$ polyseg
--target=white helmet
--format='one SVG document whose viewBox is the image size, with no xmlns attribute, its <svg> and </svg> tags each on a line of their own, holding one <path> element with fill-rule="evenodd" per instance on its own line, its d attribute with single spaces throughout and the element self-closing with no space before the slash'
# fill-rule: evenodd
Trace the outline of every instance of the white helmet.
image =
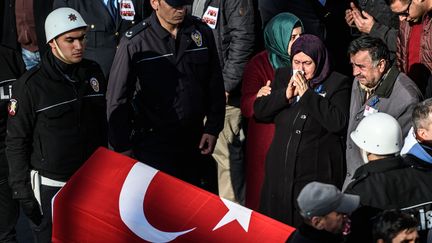
<svg viewBox="0 0 432 243">
<path fill-rule="evenodd" d="M 87 27 L 87 25 L 80 14 L 74 9 L 64 7 L 56 9 L 50 13 L 47 17 L 45 21 L 45 29 L 47 44 L 51 40 L 59 35 L 74 29 L 80 28 Z"/>
<path fill-rule="evenodd" d="M 380 155 L 396 154 L 400 152 L 402 145 L 402 133 L 401 128 L 399 124 L 395 118 L 388 114 L 378 112 L 380 113 L 373 114 L 366 117 L 360 122 L 355 131 L 350 134 L 350 136 L 354 143 L 361 149 L 369 153 Z"/>
</svg>

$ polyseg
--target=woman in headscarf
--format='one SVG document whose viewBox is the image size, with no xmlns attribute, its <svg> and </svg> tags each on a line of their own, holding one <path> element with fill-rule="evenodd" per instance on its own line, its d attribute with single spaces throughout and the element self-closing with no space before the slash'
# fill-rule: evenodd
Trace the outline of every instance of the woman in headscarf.
<svg viewBox="0 0 432 243">
<path fill-rule="evenodd" d="M 333 71 L 329 59 L 326 47 L 318 37 L 306 34 L 301 36 L 293 43 L 291 51 L 292 59 L 292 67 L 276 69 L 275 77 L 270 95 L 257 98 L 254 104 L 255 117 L 261 120 L 275 123 L 275 134 L 266 158 L 265 175 L 260 204 L 259 211 L 271 217 L 295 227 L 299 226 L 302 221 L 296 201 L 298 194 L 305 185 L 312 181 L 316 181 L 333 184 L 341 188 L 345 175 L 345 140 L 349 114 L 351 83 L 348 77 Z M 297 71 L 293 76 L 293 70 Z"/>
<path fill-rule="evenodd" d="M 289 53 L 291 45 L 300 35 L 303 31 L 302 25 L 299 19 L 294 15 L 290 13 L 281 13 L 273 18 L 266 27 L 264 31 L 264 38 L 266 50 L 259 53 L 251 59 L 245 68 L 242 85 L 241 110 L 243 115 L 248 119 L 248 126 L 246 144 L 245 164 L 246 172 L 246 182 L 245 205 L 254 210 L 258 210 L 261 187 L 263 182 L 265 157 L 273 137 L 274 127 L 273 123 L 261 123 L 254 118 L 253 105 L 257 96 L 267 95 L 271 92 L 270 88 L 270 84 L 274 77 L 274 71 L 278 68 L 291 65 L 291 61 Z"/>
</svg>

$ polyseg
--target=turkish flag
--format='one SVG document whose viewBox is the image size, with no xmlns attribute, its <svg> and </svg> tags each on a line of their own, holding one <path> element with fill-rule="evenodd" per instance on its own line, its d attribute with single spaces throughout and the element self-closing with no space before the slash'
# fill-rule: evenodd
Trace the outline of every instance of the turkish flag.
<svg viewBox="0 0 432 243">
<path fill-rule="evenodd" d="M 209 242 L 285 242 L 288 237 L 295 229 L 244 207 L 238 205 L 152 168 L 140 162 L 100 147 L 91 157 L 71 178 L 53 199 L 53 219 L 52 242 Z"/>
</svg>

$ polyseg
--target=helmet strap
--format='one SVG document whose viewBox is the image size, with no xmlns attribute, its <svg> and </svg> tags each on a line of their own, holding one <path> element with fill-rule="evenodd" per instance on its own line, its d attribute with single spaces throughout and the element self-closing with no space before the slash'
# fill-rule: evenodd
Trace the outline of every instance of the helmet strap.
<svg viewBox="0 0 432 243">
<path fill-rule="evenodd" d="M 365 164 L 369 163 L 368 154 L 365 150 L 361 149 L 361 156 L 363 160 L 363 161 Z"/>
<path fill-rule="evenodd" d="M 66 58 L 58 45 L 55 38 L 54 37 L 53 42 L 56 48 L 56 52 L 58 53 L 58 56 L 57 56 L 59 59 L 67 64 L 74 64 Z"/>
</svg>

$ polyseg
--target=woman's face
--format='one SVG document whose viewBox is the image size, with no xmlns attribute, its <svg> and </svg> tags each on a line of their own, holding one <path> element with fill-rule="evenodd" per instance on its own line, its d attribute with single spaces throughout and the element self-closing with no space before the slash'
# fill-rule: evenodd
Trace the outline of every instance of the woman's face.
<svg viewBox="0 0 432 243">
<path fill-rule="evenodd" d="M 304 72 L 304 76 L 307 80 L 311 80 L 314 77 L 316 69 L 316 65 L 315 63 L 309 56 L 302 52 L 300 52 L 295 55 L 294 56 L 292 62 L 292 69 L 295 70 L 300 70 Z"/>
<path fill-rule="evenodd" d="M 302 29 L 301 27 L 297 27 L 293 29 L 290 40 L 288 44 L 288 53 L 290 56 L 291 52 L 291 47 L 294 42 L 302 33 Z"/>
</svg>

